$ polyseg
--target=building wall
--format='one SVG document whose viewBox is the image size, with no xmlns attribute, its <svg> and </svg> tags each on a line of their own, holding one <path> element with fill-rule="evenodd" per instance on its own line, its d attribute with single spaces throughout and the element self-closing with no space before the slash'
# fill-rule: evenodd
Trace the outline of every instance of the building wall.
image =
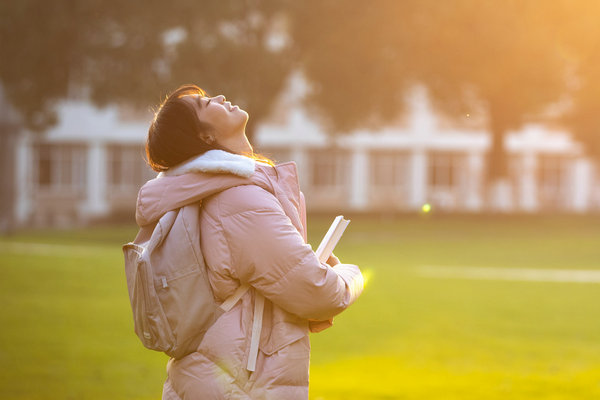
<svg viewBox="0 0 600 400">
<path fill-rule="evenodd" d="M 337 212 L 343 210 L 366 211 L 418 211 L 426 203 L 436 209 L 451 212 L 482 212 L 492 210 L 511 212 L 587 212 L 600 210 L 600 192 L 593 165 L 581 155 L 581 148 L 564 132 L 552 131 L 538 125 L 529 125 L 508 135 L 505 141 L 505 148 L 509 156 L 510 175 L 507 180 L 484 186 L 486 154 L 490 145 L 489 134 L 482 130 L 461 130 L 438 126 L 425 98 L 417 94 L 412 101 L 413 108 L 403 124 L 376 131 L 361 130 L 331 137 L 290 98 L 286 114 L 280 109 L 275 118 L 259 127 L 255 141 L 258 150 L 280 162 L 293 160 L 297 163 L 301 184 L 310 210 Z M 16 219 L 22 225 L 71 225 L 115 214 L 133 214 L 137 192 L 142 184 L 156 175 L 144 162 L 143 147 L 150 117 L 136 122 L 122 117 L 116 108 L 96 109 L 87 104 L 67 102 L 59 108 L 60 124 L 40 137 L 30 133 L 22 136 L 17 147 L 16 179 L 17 185 Z"/>
<path fill-rule="evenodd" d="M 496 211 L 515 212 L 584 212 L 598 209 L 595 197 L 598 185 L 591 162 L 582 156 L 581 147 L 571 139 L 568 133 L 549 129 L 539 124 L 530 124 L 517 131 L 508 132 L 504 145 L 509 161 L 509 175 L 506 180 L 485 184 L 486 155 L 490 147 L 490 134 L 484 130 L 472 128 L 455 129 L 445 121 L 441 124 L 431 109 L 425 92 L 418 87 L 409 100 L 410 110 L 404 122 L 377 131 L 357 130 L 332 137 L 302 111 L 301 99 L 285 99 L 289 110 L 287 119 L 279 113 L 277 119 L 262 126 L 256 140 L 261 152 L 279 159 L 285 154 L 284 160 L 295 159 L 303 175 L 302 186 L 311 209 L 333 211 L 346 208 L 364 211 L 383 210 L 416 211 L 427 203 L 440 210 L 466 212 Z"/>
<path fill-rule="evenodd" d="M 439 210 L 463 212 L 503 211 L 510 212 L 580 212 L 593 211 L 595 206 L 592 197 L 594 182 L 590 163 L 584 158 L 567 153 L 523 152 L 510 154 L 510 177 L 505 181 L 487 188 L 484 184 L 485 152 L 454 149 L 450 150 L 413 148 L 364 149 L 358 146 L 350 149 L 339 148 L 335 149 L 305 146 L 284 153 L 281 146 L 271 151 L 268 145 L 263 145 L 262 152 L 278 160 L 296 159 L 303 174 L 302 187 L 312 210 L 353 209 L 363 211 L 385 210 L 408 211 L 419 210 L 426 203 Z"/>
<path fill-rule="evenodd" d="M 112 214 L 125 213 L 133 215 L 137 193 L 142 184 L 156 175 L 145 165 L 143 148 L 148 123 L 140 120 L 134 121 L 122 116 L 116 107 L 97 109 L 88 104 L 79 102 L 65 102 L 58 107 L 59 124 L 41 135 L 28 132 L 21 135 L 17 148 L 17 161 L 15 171 L 17 186 L 16 219 L 22 225 L 51 226 L 65 226 L 84 223 L 94 219 L 105 218 Z"/>
</svg>

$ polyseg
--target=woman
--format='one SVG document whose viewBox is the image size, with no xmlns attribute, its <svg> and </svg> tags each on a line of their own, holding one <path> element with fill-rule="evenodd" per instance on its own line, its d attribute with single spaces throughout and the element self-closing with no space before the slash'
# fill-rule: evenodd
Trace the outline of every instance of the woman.
<svg viewBox="0 0 600 400">
<path fill-rule="evenodd" d="M 356 265 L 342 264 L 334 255 L 323 265 L 306 242 L 306 224 L 304 198 L 299 190 L 295 164 L 287 163 L 275 166 L 256 157 L 245 133 L 248 114 L 221 96 L 209 97 L 198 86 L 186 85 L 173 92 L 159 108 L 149 130 L 146 151 L 150 166 L 162 174 L 145 184 L 139 193 L 136 218 L 140 227 L 149 226 L 170 210 L 201 200 L 200 220 L 188 221 L 200 228 L 200 245 L 207 267 L 210 284 L 218 301 L 224 301 L 247 283 L 250 287 L 229 311 L 220 316 L 205 334 L 197 351 L 177 360 L 171 358 L 167 367 L 168 376 L 163 389 L 163 399 L 308 399 L 309 345 L 308 334 L 330 327 L 332 317 L 344 310 L 360 295 L 363 285 L 361 273 Z"/>
</svg>

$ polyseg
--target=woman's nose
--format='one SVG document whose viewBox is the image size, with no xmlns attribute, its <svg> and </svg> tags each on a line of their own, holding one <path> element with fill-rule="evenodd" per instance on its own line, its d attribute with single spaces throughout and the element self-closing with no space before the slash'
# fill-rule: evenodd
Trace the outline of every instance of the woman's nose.
<svg viewBox="0 0 600 400">
<path fill-rule="evenodd" d="M 219 95 L 214 97 L 215 100 L 221 103 L 223 103 L 227 100 L 226 99 L 224 95 Z"/>
</svg>

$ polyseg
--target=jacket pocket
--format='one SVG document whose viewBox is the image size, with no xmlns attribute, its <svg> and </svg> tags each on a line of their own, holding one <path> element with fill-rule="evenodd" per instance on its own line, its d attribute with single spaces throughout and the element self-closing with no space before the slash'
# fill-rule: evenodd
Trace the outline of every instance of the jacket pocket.
<svg viewBox="0 0 600 400">
<path fill-rule="evenodd" d="M 274 325 L 268 338 L 261 342 L 260 350 L 266 355 L 269 356 L 287 346 L 308 335 L 308 330 L 307 326 L 302 326 L 282 321 Z"/>
</svg>

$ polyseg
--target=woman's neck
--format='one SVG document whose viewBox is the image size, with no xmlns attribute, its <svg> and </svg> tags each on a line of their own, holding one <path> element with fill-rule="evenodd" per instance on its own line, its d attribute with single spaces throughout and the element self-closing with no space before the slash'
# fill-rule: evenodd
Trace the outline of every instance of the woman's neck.
<svg viewBox="0 0 600 400">
<path fill-rule="evenodd" d="M 245 134 L 233 136 L 226 138 L 219 142 L 219 145 L 237 154 L 252 156 L 253 154 L 253 148 L 250 143 L 248 139 Z"/>
</svg>

